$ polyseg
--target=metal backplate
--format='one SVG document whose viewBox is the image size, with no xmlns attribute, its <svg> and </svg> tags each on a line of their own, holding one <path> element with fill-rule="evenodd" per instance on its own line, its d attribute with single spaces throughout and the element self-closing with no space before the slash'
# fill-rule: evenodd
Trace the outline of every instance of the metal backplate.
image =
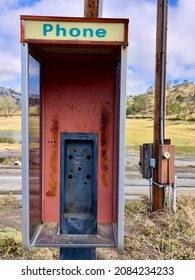
<svg viewBox="0 0 195 280">
<path fill-rule="evenodd" d="M 60 211 L 60 230 L 61 234 L 95 234 L 97 231 L 97 134 L 85 133 L 61 133 L 61 193 L 60 202 L 61 206 Z"/>
</svg>

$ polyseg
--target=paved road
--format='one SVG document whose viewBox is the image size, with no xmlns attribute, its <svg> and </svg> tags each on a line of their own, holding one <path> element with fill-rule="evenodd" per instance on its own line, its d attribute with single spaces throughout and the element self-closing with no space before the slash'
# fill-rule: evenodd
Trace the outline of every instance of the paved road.
<svg viewBox="0 0 195 280">
<path fill-rule="evenodd" d="M 139 168 L 138 164 L 139 160 L 139 152 L 134 151 L 130 149 L 126 149 L 126 163 L 125 186 L 125 194 L 127 198 L 149 192 L 149 182 L 141 177 L 143 176 L 139 173 Z M 178 190 L 189 190 L 195 192 L 195 159 L 191 158 L 180 157 L 176 157 L 175 161 L 177 181 Z M 22 184 L 21 171 L 21 167 L 17 166 L 6 166 L 0 165 L 0 195 L 7 194 L 11 192 L 14 194 L 21 194 Z"/>
<path fill-rule="evenodd" d="M 22 178 L 21 173 L 21 169 L 20 167 L 10 166 L 1 166 L 0 169 L 0 194 L 3 193 L 8 193 L 11 191 L 15 193 L 16 192 L 21 192 Z"/>
<path fill-rule="evenodd" d="M 6 167 L 0 168 L 0 195 L 8 194 L 11 192 L 16 195 L 21 195 L 22 183 L 21 168 L 16 168 L 8 166 Z M 128 167 L 125 176 L 125 197 L 127 200 L 132 199 L 136 199 L 144 194 L 149 192 L 149 183 L 146 179 L 142 179 L 141 175 L 138 171 L 133 168 L 132 172 Z M 178 191 L 186 191 L 195 193 L 195 175 L 194 168 L 190 168 L 185 172 L 183 172 L 178 169 L 178 172 L 176 172 L 177 177 L 178 177 L 177 181 Z"/>
</svg>

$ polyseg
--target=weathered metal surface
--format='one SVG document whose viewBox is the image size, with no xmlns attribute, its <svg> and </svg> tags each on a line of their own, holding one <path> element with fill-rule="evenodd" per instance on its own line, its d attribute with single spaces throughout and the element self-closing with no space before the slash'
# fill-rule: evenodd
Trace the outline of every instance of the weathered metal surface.
<svg viewBox="0 0 195 280">
<path fill-rule="evenodd" d="M 143 161 L 142 172 L 143 178 L 151 178 L 151 173 L 150 162 L 150 158 L 152 158 L 153 154 L 153 144 L 143 144 Z"/>
<path fill-rule="evenodd" d="M 175 155 L 174 146 L 172 145 L 159 145 L 158 167 L 158 182 L 162 184 L 170 184 L 175 183 Z M 163 157 L 163 153 L 167 153 L 165 152 L 169 153 L 170 157 L 166 158 Z"/>
<path fill-rule="evenodd" d="M 112 247 L 116 246 L 116 242 L 113 230 L 113 225 L 111 224 L 98 224 L 97 229 L 97 233 L 95 234 L 60 234 L 59 225 L 60 224 L 54 223 L 44 223 L 41 230 L 40 234 L 37 239 L 36 242 L 35 246 L 38 247 L 53 247 L 57 245 L 60 247 L 71 247 L 69 248 L 76 247 L 81 247 L 79 248 L 88 247 L 93 247 L 91 246 L 100 247 Z"/>
<path fill-rule="evenodd" d="M 98 194 L 98 221 L 104 223 L 108 223 L 113 221 L 113 153 L 114 117 L 113 106 L 115 98 L 115 74 L 112 63 L 104 61 L 104 68 L 101 63 L 96 61 L 92 63 L 88 61 L 83 62 L 78 60 L 73 62 L 51 62 L 45 65 L 44 72 L 45 79 L 44 94 L 44 113 L 45 117 L 44 138 L 44 196 L 43 210 L 45 214 L 45 221 L 49 222 L 51 221 L 59 222 L 60 212 L 59 208 L 60 200 L 60 150 L 59 139 L 60 133 L 66 132 L 77 133 L 97 133 L 99 137 L 98 148 Z M 69 184 L 69 193 L 71 190 L 71 184 Z M 70 208 L 74 205 L 70 203 Z"/>
<path fill-rule="evenodd" d="M 61 176 L 60 219 L 60 232 L 63 234 L 95 234 L 97 227 L 97 154 L 98 150 L 97 146 L 98 142 L 97 134 L 87 133 L 61 133 L 61 171 L 60 178 Z"/>
<path fill-rule="evenodd" d="M 111 119 L 111 115 L 109 111 L 109 102 L 106 102 L 102 101 L 101 104 L 101 125 L 100 129 L 101 133 L 101 141 L 100 139 L 101 145 L 101 168 L 103 185 L 107 188 L 109 184 L 108 179 L 109 164 L 108 159 L 109 156 L 108 155 L 110 143 L 110 129 Z"/>
<path fill-rule="evenodd" d="M 50 144 L 51 154 L 49 162 L 49 189 L 46 193 L 46 196 L 52 197 L 56 196 L 57 184 L 57 180 L 56 180 L 58 172 L 58 157 L 57 159 L 58 153 L 58 147 L 59 129 L 59 118 L 58 113 L 55 113 L 52 118 L 51 122 L 50 135 L 51 137 L 49 141 L 48 141 Z"/>
</svg>

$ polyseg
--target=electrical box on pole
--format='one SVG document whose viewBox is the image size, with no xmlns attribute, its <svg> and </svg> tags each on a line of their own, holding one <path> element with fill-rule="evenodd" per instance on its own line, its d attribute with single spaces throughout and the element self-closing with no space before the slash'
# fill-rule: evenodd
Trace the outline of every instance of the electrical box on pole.
<svg viewBox="0 0 195 280">
<path fill-rule="evenodd" d="M 166 59 L 167 37 L 167 22 L 168 4 L 168 0 L 157 0 L 157 16 L 156 39 L 156 65 L 155 86 L 154 109 L 154 122 L 153 145 L 153 154 L 154 158 L 158 161 L 159 149 L 159 145 L 164 144 L 165 120 L 165 99 L 166 77 Z M 155 184 L 153 184 L 153 210 L 162 210 L 164 206 L 164 188 L 160 188 Z M 154 169 L 153 176 L 153 181 L 158 182 L 159 165 Z"/>
<path fill-rule="evenodd" d="M 166 102 L 165 98 L 166 80 L 166 62 L 167 40 L 167 24 L 168 4 L 168 0 L 157 0 L 157 17 L 156 40 L 156 61 L 155 84 L 154 111 L 154 119 L 153 142 L 152 144 L 144 144 L 140 146 L 140 163 L 141 171 L 143 178 L 149 178 L 152 183 L 152 210 L 162 210 L 164 207 L 165 193 L 164 188 L 166 185 L 173 184 L 175 180 L 174 153 L 174 146 L 170 144 L 170 140 L 165 138 L 165 107 Z"/>
</svg>

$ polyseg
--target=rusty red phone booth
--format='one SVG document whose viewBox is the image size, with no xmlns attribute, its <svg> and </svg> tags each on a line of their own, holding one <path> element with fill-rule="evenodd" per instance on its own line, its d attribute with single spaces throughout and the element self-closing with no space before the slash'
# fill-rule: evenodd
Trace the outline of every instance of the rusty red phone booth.
<svg viewBox="0 0 195 280">
<path fill-rule="evenodd" d="M 39 247 L 93 248 L 100 247 L 123 247 L 124 231 L 124 175 L 125 153 L 125 110 L 126 88 L 126 60 L 128 40 L 128 19 L 104 19 L 21 16 L 22 77 L 22 140 L 23 164 L 22 177 L 23 199 L 23 242 L 25 247 L 30 249 L 34 246 Z"/>
</svg>

